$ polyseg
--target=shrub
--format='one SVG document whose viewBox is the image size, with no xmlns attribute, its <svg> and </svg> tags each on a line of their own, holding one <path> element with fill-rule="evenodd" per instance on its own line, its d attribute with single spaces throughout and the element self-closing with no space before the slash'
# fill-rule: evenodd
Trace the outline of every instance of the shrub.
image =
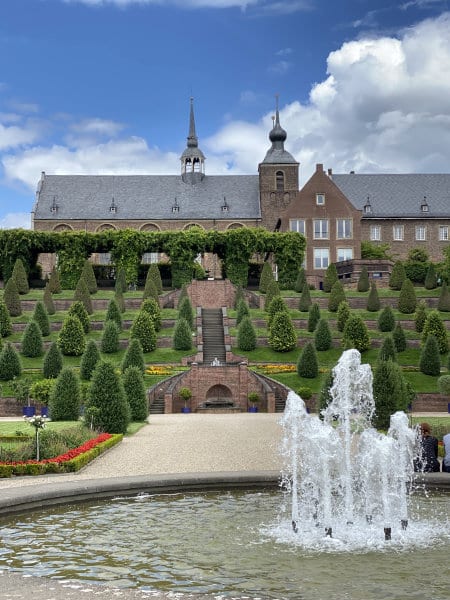
<svg viewBox="0 0 450 600">
<path fill-rule="evenodd" d="M 53 421 L 77 421 L 80 415 L 80 390 L 78 378 L 70 367 L 65 367 L 60 373 L 57 379 L 49 401 L 49 410 L 50 416 Z"/>
<path fill-rule="evenodd" d="M 427 315 L 427 307 L 425 301 L 421 300 L 417 305 L 414 319 L 415 321 L 415 328 L 417 332 L 421 333 L 425 324 L 426 319 Z"/>
<path fill-rule="evenodd" d="M 439 311 L 446 312 L 450 312 L 450 291 L 449 291 L 446 283 L 444 282 L 442 285 L 439 298 L 438 301 L 438 305 L 437 307 Z"/>
<path fill-rule="evenodd" d="M 131 420 L 136 422 L 145 421 L 148 415 L 148 405 L 142 372 L 139 367 L 131 366 L 126 369 L 123 378 L 123 385 L 127 401 L 130 408 L 130 416 Z"/>
<path fill-rule="evenodd" d="M 320 418 L 324 418 L 322 413 L 333 400 L 331 393 L 331 389 L 333 385 L 334 381 L 334 375 L 331 369 L 326 376 L 323 382 L 317 401 L 317 409 L 319 413 Z"/>
<path fill-rule="evenodd" d="M 157 302 L 158 298 L 159 294 L 158 295 L 158 290 L 155 283 L 152 278 L 147 276 L 147 278 L 145 284 L 143 295 L 143 299 L 150 298 L 154 298 Z"/>
<path fill-rule="evenodd" d="M 89 381 L 91 378 L 94 370 L 101 357 L 96 342 L 93 340 L 89 340 L 87 344 L 86 348 L 82 356 L 80 364 L 80 377 L 82 380 Z"/>
<path fill-rule="evenodd" d="M 118 292 L 125 293 L 127 290 L 127 286 L 125 270 L 123 268 L 119 268 L 118 272 L 117 273 L 117 277 L 115 283 L 115 291 Z"/>
<path fill-rule="evenodd" d="M 321 351 L 325 351 L 330 349 L 332 345 L 332 338 L 330 329 L 328 323 L 326 319 L 320 319 L 318 323 L 317 327 L 315 331 L 315 344 L 316 350 Z"/>
<path fill-rule="evenodd" d="M 116 373 L 114 366 L 110 363 L 101 360 L 97 365 L 94 371 L 88 397 L 88 407 L 92 414 L 93 428 L 110 433 L 125 433 L 130 419 L 130 409 L 127 402 L 121 379 Z M 93 408 L 97 410 L 92 411 Z"/>
<path fill-rule="evenodd" d="M 98 290 L 97 283 L 93 267 L 91 262 L 87 258 L 84 263 L 82 271 L 81 276 L 85 280 L 88 290 L 90 294 L 95 294 Z"/>
<path fill-rule="evenodd" d="M 116 324 L 119 331 L 123 330 L 122 329 L 122 319 L 121 312 L 117 303 L 113 297 L 109 302 L 106 314 L 105 321 L 114 321 Z"/>
<path fill-rule="evenodd" d="M 378 318 L 378 329 L 382 332 L 389 332 L 394 330 L 395 324 L 395 316 L 392 309 L 389 305 L 384 307 L 381 312 Z"/>
<path fill-rule="evenodd" d="M 127 368 L 131 366 L 138 367 L 142 373 L 145 371 L 145 363 L 144 359 L 142 346 L 140 341 L 136 338 L 130 340 L 130 342 L 122 360 L 121 367 L 122 374 Z"/>
<path fill-rule="evenodd" d="M 56 379 L 62 369 L 63 365 L 63 358 L 57 342 L 53 342 L 50 346 L 48 350 L 45 355 L 43 363 L 43 374 L 44 378 L 49 379 Z"/>
<path fill-rule="evenodd" d="M 416 296 L 413 284 L 409 279 L 405 279 L 402 285 L 398 300 L 398 309 L 401 313 L 406 314 L 410 314 L 414 312 L 416 308 L 417 302 Z"/>
<path fill-rule="evenodd" d="M 53 294 L 57 294 L 61 293 L 61 285 L 60 281 L 59 274 L 55 266 L 52 269 L 48 282 L 46 287 L 48 287 L 50 293 Z"/>
<path fill-rule="evenodd" d="M 308 312 L 309 309 L 312 303 L 309 287 L 306 281 L 305 282 L 301 291 L 301 295 L 299 301 L 299 305 L 298 307 L 300 312 Z"/>
<path fill-rule="evenodd" d="M 79 279 L 75 289 L 74 298 L 75 301 L 80 301 L 83 303 L 86 310 L 89 315 L 93 313 L 92 303 L 88 287 L 86 282 L 82 276 Z"/>
<path fill-rule="evenodd" d="M 173 341 L 173 348 L 176 350 L 190 350 L 192 347 L 192 331 L 191 327 L 186 319 L 181 317 L 177 320 L 174 332 Z"/>
<path fill-rule="evenodd" d="M 357 291 L 360 292 L 366 292 L 368 291 L 370 286 L 367 268 L 365 265 L 363 265 L 361 271 L 357 284 Z"/>
<path fill-rule="evenodd" d="M 50 333 L 50 323 L 47 312 L 44 305 L 42 301 L 38 301 L 35 306 L 34 312 L 33 313 L 32 318 L 38 325 L 41 331 L 43 337 L 47 337 Z"/>
<path fill-rule="evenodd" d="M 9 313 L 12 317 L 22 315 L 22 310 L 21 303 L 19 293 L 14 278 L 11 277 L 6 284 L 4 289 L 3 300 L 7 308 Z"/>
<path fill-rule="evenodd" d="M 406 275 L 404 267 L 402 262 L 398 261 L 394 264 L 389 280 L 389 287 L 394 290 L 401 290 L 403 283 L 406 279 Z"/>
<path fill-rule="evenodd" d="M 309 378 L 314 378 L 318 376 L 318 363 L 316 351 L 312 343 L 313 342 L 308 342 L 303 349 L 299 356 L 297 364 L 297 373 L 300 377 Z"/>
<path fill-rule="evenodd" d="M 135 318 L 131 327 L 130 334 L 130 338 L 137 338 L 140 342 L 144 352 L 148 352 L 152 351 L 156 348 L 157 338 L 155 329 L 153 324 L 153 320 L 147 312 L 141 310 Z"/>
<path fill-rule="evenodd" d="M 71 316 L 76 316 L 79 320 L 82 326 L 84 333 L 89 333 L 91 327 L 88 313 L 83 302 L 79 301 L 74 301 L 70 307 L 67 314 Z"/>
<path fill-rule="evenodd" d="M 121 313 L 125 313 L 125 302 L 123 294 L 123 292 L 119 290 L 116 290 L 115 293 L 114 298 Z"/>
<path fill-rule="evenodd" d="M 435 337 L 437 342 L 440 354 L 444 354 L 448 352 L 448 336 L 447 331 L 437 310 L 431 310 L 428 314 L 424 326 L 422 334 L 422 345 L 425 345 L 427 337 L 431 335 Z"/>
<path fill-rule="evenodd" d="M 346 323 L 350 315 L 350 309 L 349 305 L 347 301 L 343 301 L 339 303 L 337 313 L 336 326 L 339 332 L 343 332 L 345 327 L 345 323 Z"/>
<path fill-rule="evenodd" d="M 109 320 L 104 322 L 104 326 L 103 333 L 101 341 L 101 351 L 104 353 L 113 353 L 118 352 L 119 348 L 119 330 L 115 321 Z"/>
<path fill-rule="evenodd" d="M 343 334 L 343 345 L 345 349 L 354 348 L 360 352 L 364 352 L 370 348 L 370 339 L 367 327 L 361 317 L 357 315 L 350 315 L 346 323 Z"/>
<path fill-rule="evenodd" d="M 407 347 L 407 343 L 405 334 L 403 329 L 400 323 L 397 323 L 393 331 L 393 339 L 396 351 L 399 352 L 403 352 Z"/>
<path fill-rule="evenodd" d="M 45 307 L 48 314 L 49 315 L 53 315 L 56 311 L 51 291 L 50 290 L 49 285 L 47 284 L 44 289 L 43 299 L 43 303 Z"/>
<path fill-rule="evenodd" d="M 188 297 L 184 297 L 181 301 L 178 306 L 178 319 L 182 318 L 186 320 L 191 330 L 193 329 L 194 321 L 194 316 L 192 306 L 190 301 Z"/>
<path fill-rule="evenodd" d="M 320 319 L 320 308 L 318 303 L 313 303 L 310 307 L 308 317 L 308 321 L 307 326 L 308 332 L 314 332 L 315 329 Z"/>
<path fill-rule="evenodd" d="M 188 297 L 187 284 L 183 284 L 180 291 L 178 298 L 177 308 L 179 308 L 179 307 L 181 303 L 184 298 Z"/>
<path fill-rule="evenodd" d="M 276 296 L 280 295 L 280 290 L 278 282 L 273 279 L 274 280 L 270 281 L 267 287 L 264 309 L 268 311 L 268 306 L 269 308 L 271 302 Z"/>
<path fill-rule="evenodd" d="M 15 262 L 11 276 L 15 281 L 19 294 L 23 295 L 29 293 L 29 287 L 27 274 L 22 261 L 19 257 Z"/>
<path fill-rule="evenodd" d="M 19 356 L 17 352 L 12 344 L 8 342 L 3 348 L 0 354 L 0 380 L 7 381 L 14 379 L 16 377 L 20 377 L 22 370 L 22 368 Z"/>
<path fill-rule="evenodd" d="M 437 287 L 437 278 L 435 268 L 433 263 L 430 263 L 428 267 L 426 275 L 424 284 L 425 288 L 429 290 L 434 289 Z"/>
<path fill-rule="evenodd" d="M 274 280 L 271 263 L 267 262 L 264 262 L 261 272 L 259 284 L 259 291 L 262 293 L 266 293 L 270 282 Z"/>
<path fill-rule="evenodd" d="M 270 303 L 268 310 L 268 323 L 269 329 L 275 315 L 281 312 L 288 312 L 287 306 L 285 302 L 281 296 L 275 296 Z"/>
<path fill-rule="evenodd" d="M 153 280 L 157 289 L 159 295 L 160 294 L 161 294 L 163 290 L 162 280 L 159 267 L 157 263 L 152 263 L 149 268 L 148 272 Z"/>
<path fill-rule="evenodd" d="M 450 396 L 450 375 L 444 375 L 438 378 L 438 387 L 439 391 L 441 394 Z"/>
<path fill-rule="evenodd" d="M 236 291 L 235 293 L 233 306 L 237 311 L 239 303 L 241 300 L 245 302 L 246 302 L 244 291 L 242 287 L 243 286 L 238 285 L 237 287 L 236 285 Z"/>
<path fill-rule="evenodd" d="M 333 285 L 330 292 L 330 296 L 328 302 L 328 310 L 331 312 L 337 312 L 340 303 L 346 300 L 344 289 L 341 282 L 338 279 Z"/>
<path fill-rule="evenodd" d="M 0 337 L 6 337 L 12 334 L 12 325 L 10 315 L 6 305 L 4 301 L 0 299 Z"/>
<path fill-rule="evenodd" d="M 388 430 L 390 423 L 390 417 L 397 409 L 398 405 L 401 400 L 402 387 L 401 374 L 398 365 L 390 360 L 386 361 L 380 360 L 375 368 L 373 380 L 373 394 L 375 405 L 374 425 L 378 428 Z"/>
<path fill-rule="evenodd" d="M 376 284 L 373 280 L 370 286 L 370 291 L 368 296 L 367 305 L 367 310 L 371 312 L 375 312 L 380 310 L 380 301 Z"/>
<path fill-rule="evenodd" d="M 397 359 L 396 352 L 394 341 L 392 335 L 388 335 L 384 340 L 379 352 L 378 356 L 378 360 L 391 360 L 396 363 Z"/>
<path fill-rule="evenodd" d="M 58 337 L 58 344 L 62 354 L 69 356 L 81 356 L 85 349 L 85 338 L 82 325 L 78 317 L 71 315 L 67 315 L 64 321 Z"/>
<path fill-rule="evenodd" d="M 302 386 L 297 390 L 297 394 L 304 400 L 308 400 L 308 399 L 312 398 L 313 392 L 311 388 L 307 386 Z"/>
<path fill-rule="evenodd" d="M 303 267 L 300 267 L 297 277 L 295 285 L 295 288 L 294 288 L 296 292 L 300 293 L 304 290 L 304 285 L 308 283 L 307 282 L 305 271 Z"/>
<path fill-rule="evenodd" d="M 422 349 L 419 361 L 419 370 L 426 375 L 436 376 L 440 375 L 440 369 L 441 365 L 438 342 L 435 336 L 431 334 L 429 334 Z"/>
<path fill-rule="evenodd" d="M 335 263 L 330 263 L 326 270 L 323 283 L 323 292 L 330 293 L 333 286 L 338 280 L 338 275 Z"/>
<path fill-rule="evenodd" d="M 237 345 L 240 350 L 249 351 L 253 351 L 256 347 L 256 333 L 250 317 L 244 316 L 239 325 L 237 336 Z"/>
<path fill-rule="evenodd" d="M 24 356 L 32 358 L 42 356 L 44 352 L 43 347 L 42 333 L 38 325 L 35 321 L 31 320 L 28 323 L 24 331 L 21 342 L 21 351 Z"/>
<path fill-rule="evenodd" d="M 149 314 L 153 321 L 154 327 L 155 327 L 155 331 L 159 331 L 161 328 L 161 310 L 159 305 L 157 301 L 153 298 L 147 298 L 142 304 L 141 309 Z"/>
<path fill-rule="evenodd" d="M 35 401 L 40 403 L 44 405 L 48 405 L 51 396 L 56 382 L 56 380 L 52 378 L 48 379 L 46 378 L 35 381 L 31 386 L 30 391 L 30 395 Z"/>
<path fill-rule="evenodd" d="M 250 313 L 249 308 L 245 300 L 241 299 L 238 303 L 237 308 L 236 323 L 237 327 L 240 324 L 244 317 L 249 317 Z"/>
<path fill-rule="evenodd" d="M 274 315 L 269 331 L 268 345 L 275 351 L 280 352 L 287 352 L 293 350 L 297 344 L 297 337 L 290 317 L 287 312 L 282 311 Z"/>
</svg>

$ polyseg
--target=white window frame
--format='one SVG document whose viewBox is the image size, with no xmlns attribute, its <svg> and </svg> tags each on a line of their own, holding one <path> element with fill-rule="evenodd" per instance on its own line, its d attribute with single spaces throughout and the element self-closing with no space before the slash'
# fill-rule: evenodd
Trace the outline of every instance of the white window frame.
<svg viewBox="0 0 450 600">
<path fill-rule="evenodd" d="M 325 204 L 325 194 L 323 193 L 316 193 L 316 204 L 320 206 L 326 205 Z"/>
<path fill-rule="evenodd" d="M 105 253 L 97 253 L 97 260 L 96 264 L 104 266 L 107 266 L 112 264 L 111 259 L 111 254 L 112 253 L 109 252 Z"/>
<path fill-rule="evenodd" d="M 313 263 L 314 269 L 319 270 L 324 270 L 329 266 L 330 262 L 330 252 L 329 248 L 313 248 Z M 320 260 L 320 266 L 317 267 L 316 260 Z"/>
<path fill-rule="evenodd" d="M 381 241 L 382 238 L 381 233 L 381 226 L 379 225 L 371 225 L 370 228 L 370 240 L 373 241 Z"/>
<path fill-rule="evenodd" d="M 151 264 L 158 263 L 159 261 L 159 253 L 155 252 L 147 252 L 142 255 L 142 256 L 141 260 L 142 264 Z"/>
<path fill-rule="evenodd" d="M 444 225 L 440 225 L 442 226 L 439 226 L 439 241 L 449 241 L 449 226 Z"/>
<path fill-rule="evenodd" d="M 404 225 L 393 225 L 393 241 L 404 241 Z"/>
<path fill-rule="evenodd" d="M 338 218 L 340 219 L 336 219 L 336 239 L 352 239 L 353 235 L 353 229 L 352 225 L 353 225 L 352 219 L 342 218 Z M 342 230 L 341 234 L 339 233 L 340 227 Z"/>
<path fill-rule="evenodd" d="M 313 239 L 329 239 L 329 220 L 327 219 L 314 219 L 313 224 Z M 316 235 L 316 223 L 321 224 L 318 228 L 318 235 Z M 324 226 L 325 223 L 325 228 Z"/>
<path fill-rule="evenodd" d="M 422 225 L 415 227 L 415 240 L 418 241 L 426 241 L 427 237 L 427 230 L 426 226 Z"/>
<path fill-rule="evenodd" d="M 289 223 L 290 231 L 298 232 L 304 234 L 302 235 L 306 235 L 306 223 L 304 219 L 290 219 Z"/>
<path fill-rule="evenodd" d="M 346 248 L 342 247 L 344 248 L 337 248 L 336 251 L 336 256 L 337 262 L 339 262 L 347 260 L 352 260 L 353 258 L 353 248 Z"/>
</svg>

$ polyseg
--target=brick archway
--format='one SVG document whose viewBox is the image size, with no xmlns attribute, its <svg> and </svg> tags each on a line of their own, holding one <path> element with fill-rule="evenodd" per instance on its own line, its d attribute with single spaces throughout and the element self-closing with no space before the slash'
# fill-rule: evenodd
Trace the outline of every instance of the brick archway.
<svg viewBox="0 0 450 600">
<path fill-rule="evenodd" d="M 218 402 L 227 401 L 233 401 L 232 392 L 229 387 L 221 384 L 217 384 L 210 387 L 206 393 L 205 398 L 206 401 L 214 401 Z"/>
</svg>

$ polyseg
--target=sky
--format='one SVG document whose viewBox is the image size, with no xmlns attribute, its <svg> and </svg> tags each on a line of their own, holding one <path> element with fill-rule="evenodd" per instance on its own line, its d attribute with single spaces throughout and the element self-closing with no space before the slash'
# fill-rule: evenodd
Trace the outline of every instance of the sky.
<svg viewBox="0 0 450 600">
<path fill-rule="evenodd" d="M 180 174 L 180 158 L 188 136 L 189 98 L 193 96 L 199 145 L 206 156 L 206 174 L 255 174 L 270 145 L 268 137 L 278 94 L 281 126 L 287 131 L 286 147 L 300 163 L 300 186 L 308 180 L 318 162 L 335 172 L 450 173 L 450 0 L 0 0 L 0 228 L 30 227 L 30 215 L 35 199 L 35 192 L 42 170 L 49 174 Z"/>
</svg>

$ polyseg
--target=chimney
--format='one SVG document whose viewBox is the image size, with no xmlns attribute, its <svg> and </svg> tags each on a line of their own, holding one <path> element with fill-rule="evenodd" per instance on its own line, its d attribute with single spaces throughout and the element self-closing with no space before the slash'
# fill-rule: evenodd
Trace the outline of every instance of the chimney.
<svg viewBox="0 0 450 600">
<path fill-rule="evenodd" d="M 323 164 L 319 163 L 317 163 L 316 166 L 316 172 L 323 172 Z"/>
<path fill-rule="evenodd" d="M 331 177 L 332 177 L 332 168 L 328 168 L 328 176 Z"/>
</svg>

